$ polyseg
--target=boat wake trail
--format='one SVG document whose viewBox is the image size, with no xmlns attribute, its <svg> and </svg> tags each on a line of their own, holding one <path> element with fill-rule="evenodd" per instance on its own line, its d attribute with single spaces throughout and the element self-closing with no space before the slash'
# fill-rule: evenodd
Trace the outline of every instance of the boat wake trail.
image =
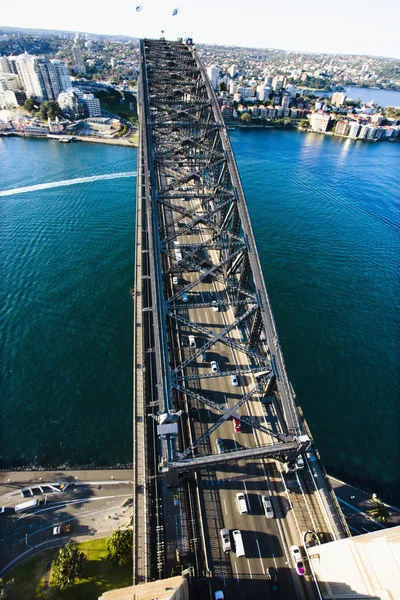
<svg viewBox="0 0 400 600">
<path fill-rule="evenodd" d="M 18 194 L 39 191 L 54 188 L 84 183 L 88 183 L 105 180 L 115 179 L 119 178 L 136 177 L 137 173 L 135 170 L 130 172 L 125 172 L 106 174 L 72 179 L 53 182 L 51 182 L 24 187 L 14 188 L 6 190 L 0 191 L 0 197 L 9 196 L 16 194 Z"/>
</svg>

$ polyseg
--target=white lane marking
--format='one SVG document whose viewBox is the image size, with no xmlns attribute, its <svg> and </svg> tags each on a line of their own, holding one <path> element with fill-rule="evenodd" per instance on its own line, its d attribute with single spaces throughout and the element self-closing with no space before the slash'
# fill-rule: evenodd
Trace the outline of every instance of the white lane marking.
<svg viewBox="0 0 400 600">
<path fill-rule="evenodd" d="M 264 576 L 266 574 L 264 566 L 262 561 L 262 557 L 261 553 L 258 539 L 256 537 L 256 542 L 260 559 L 261 565 L 263 572 Z"/>
<path fill-rule="evenodd" d="M 226 502 L 225 498 L 223 498 L 223 501 L 225 510 L 225 514 L 228 514 Z"/>
<path fill-rule="evenodd" d="M 208 325 L 210 323 L 208 313 L 207 315 L 207 311 L 205 314 Z"/>
<path fill-rule="evenodd" d="M 247 496 L 248 494 L 247 488 L 245 482 L 246 481 L 243 481 L 244 488 L 246 493 Z"/>
<path fill-rule="evenodd" d="M 252 573 L 249 560 L 247 559 L 246 559 L 248 564 L 248 568 L 250 575 L 251 579 L 252 577 Z"/>
<path fill-rule="evenodd" d="M 236 579 L 238 583 L 240 581 L 238 576 L 238 572 L 237 565 L 235 561 L 233 561 L 233 564 L 236 575 Z"/>
</svg>

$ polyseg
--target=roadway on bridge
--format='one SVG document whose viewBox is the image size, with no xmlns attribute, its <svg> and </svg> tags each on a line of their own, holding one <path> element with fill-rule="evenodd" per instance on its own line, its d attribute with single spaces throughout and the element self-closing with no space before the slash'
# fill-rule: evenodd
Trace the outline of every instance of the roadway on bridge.
<svg viewBox="0 0 400 600">
<path fill-rule="evenodd" d="M 267 579 L 269 567 L 277 568 L 281 597 L 318 598 L 309 568 L 305 577 L 300 577 L 295 571 L 289 549 L 292 544 L 301 546 L 301 529 L 314 529 L 324 534 L 326 528 L 311 475 L 295 493 L 288 494 L 283 481 L 280 464 L 274 461 L 257 460 L 249 463 L 240 462 L 219 467 L 215 474 L 199 477 L 204 505 L 207 534 L 210 540 L 214 574 L 220 574 L 220 586 L 228 591 L 227 596 L 245 598 L 250 591 L 268 597 L 271 588 Z M 179 312 L 191 321 L 217 332 L 235 320 L 231 306 L 216 311 L 212 308 L 191 308 L 191 304 L 216 300 L 229 300 L 223 283 L 212 279 L 209 283 L 203 282 L 188 292 L 187 309 Z M 233 387 L 230 376 L 203 379 L 188 382 L 189 387 L 227 408 L 231 407 L 258 383 L 253 375 L 239 375 L 239 386 Z M 211 435 L 209 451 L 217 453 L 217 438 L 221 438 L 227 450 L 269 444 L 276 440 L 244 424 L 240 432 L 235 430 L 233 420 L 229 418 Z M 199 358 L 186 369 L 186 375 L 211 373 L 210 361 L 216 361 L 221 371 L 233 370 L 237 367 L 254 366 L 245 354 L 218 341 L 206 354 L 206 362 Z M 259 393 L 239 409 L 240 414 L 258 417 L 260 421 L 276 431 L 280 431 L 276 410 L 272 404 L 264 410 Z M 237 558 L 235 552 L 230 552 L 230 564 L 224 555 L 220 538 L 221 527 L 241 530 L 245 549 L 246 557 Z M 220 417 L 210 408 L 192 401 L 191 415 L 197 436 Z M 185 343 L 189 335 L 194 335 L 197 349 L 209 339 L 203 333 L 189 330 L 185 325 L 179 324 L 180 351 L 186 359 L 192 350 Z M 201 224 L 189 235 L 178 237 L 180 244 L 198 243 L 210 238 L 208 226 Z M 260 500 L 263 494 L 271 494 L 275 517 L 267 520 Z M 236 504 L 237 492 L 244 492 L 249 508 L 248 514 L 239 515 Z M 228 334 L 230 338 L 239 342 L 245 341 L 248 332 L 241 328 L 235 328 Z M 174 290 L 196 279 L 197 273 L 183 273 L 178 286 L 171 286 Z M 196 201 L 183 199 L 175 203 L 194 210 Z M 208 250 L 209 257 L 215 265 L 221 260 L 215 250 Z M 298 519 L 293 508 L 293 504 L 299 504 L 301 512 Z M 302 502 L 291 498 L 298 494 L 302 496 Z M 182 223 L 189 223 L 189 219 L 182 218 Z"/>
</svg>

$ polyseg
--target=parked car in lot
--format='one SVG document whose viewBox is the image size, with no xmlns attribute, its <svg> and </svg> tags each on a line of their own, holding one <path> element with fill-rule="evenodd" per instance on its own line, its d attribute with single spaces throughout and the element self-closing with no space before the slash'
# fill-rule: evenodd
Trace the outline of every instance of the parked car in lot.
<svg viewBox="0 0 400 600">
<path fill-rule="evenodd" d="M 235 432 L 241 432 L 242 428 L 241 423 L 239 419 L 233 418 L 234 428 Z"/>
<path fill-rule="evenodd" d="M 211 305 L 213 309 L 214 312 L 218 312 L 219 311 L 219 307 L 216 300 L 213 300 L 211 303 Z"/>
<path fill-rule="evenodd" d="M 262 502 L 265 514 L 267 518 L 272 518 L 274 517 L 274 513 L 272 505 L 271 498 L 269 495 L 263 495 L 262 498 Z"/>
<path fill-rule="evenodd" d="M 220 454 L 225 452 L 226 449 L 225 446 L 224 442 L 222 438 L 218 438 L 216 441 L 217 448 L 217 452 Z"/>
<path fill-rule="evenodd" d="M 231 544 L 229 532 L 228 528 L 224 528 L 220 530 L 220 534 L 222 542 L 223 551 L 226 552 L 231 551 Z"/>
<path fill-rule="evenodd" d="M 236 374 L 235 374 L 231 376 L 231 382 L 234 387 L 235 387 L 239 385 L 238 378 Z"/>
<path fill-rule="evenodd" d="M 305 574 L 305 569 L 304 564 L 302 560 L 301 553 L 299 547 L 295 545 L 290 546 L 290 550 L 297 574 L 300 576 L 304 576 Z"/>
<path fill-rule="evenodd" d="M 66 524 L 62 525 L 53 527 L 53 535 L 62 535 L 67 534 L 71 532 L 71 525 L 69 524 Z"/>
<path fill-rule="evenodd" d="M 210 365 L 213 373 L 218 373 L 219 371 L 219 367 L 216 361 L 211 361 Z"/>
</svg>

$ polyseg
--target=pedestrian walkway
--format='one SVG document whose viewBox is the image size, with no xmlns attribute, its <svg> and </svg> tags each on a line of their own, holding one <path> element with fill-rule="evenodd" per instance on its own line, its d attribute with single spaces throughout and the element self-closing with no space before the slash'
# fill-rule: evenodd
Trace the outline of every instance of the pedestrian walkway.
<svg viewBox="0 0 400 600">
<path fill-rule="evenodd" d="M 346 483 L 332 476 L 327 476 L 338 500 L 349 527 L 353 535 L 363 534 L 372 531 L 376 531 L 386 527 L 400 525 L 400 508 L 385 504 L 388 512 L 388 521 L 385 525 L 373 519 L 369 516 L 367 511 L 373 507 L 370 494 L 356 487 Z"/>
</svg>

